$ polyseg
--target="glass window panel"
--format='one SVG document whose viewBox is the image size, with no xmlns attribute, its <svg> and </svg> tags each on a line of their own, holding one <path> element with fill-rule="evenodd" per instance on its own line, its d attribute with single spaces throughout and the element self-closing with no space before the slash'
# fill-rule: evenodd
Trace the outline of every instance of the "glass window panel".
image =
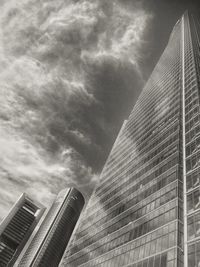
<svg viewBox="0 0 200 267">
<path fill-rule="evenodd" d="M 162 247 L 161 246 L 162 242 L 162 238 L 158 238 L 157 241 L 156 248 L 156 252 L 160 252 Z"/>
<path fill-rule="evenodd" d="M 199 213 L 195 215 L 195 235 L 196 237 L 200 235 L 200 213 Z"/>
<path fill-rule="evenodd" d="M 194 176 L 193 174 L 193 187 L 195 187 L 199 185 L 200 184 L 200 180 L 199 173 L 197 175 L 197 172 Z"/>
<path fill-rule="evenodd" d="M 169 234 L 169 247 L 173 247 L 175 244 L 175 233 L 177 232 L 173 232 Z"/>
<path fill-rule="evenodd" d="M 191 168 L 191 162 L 192 161 L 188 160 L 186 162 L 186 168 L 187 172 L 191 170 L 192 166 Z"/>
<path fill-rule="evenodd" d="M 151 242 L 151 254 L 154 254 L 156 251 L 156 240 L 155 240 Z"/>
<path fill-rule="evenodd" d="M 194 221 L 193 216 L 192 216 L 188 218 L 188 236 L 189 240 L 193 239 L 194 237 Z"/>
<path fill-rule="evenodd" d="M 167 267 L 175 267 L 175 262 L 173 261 L 171 261 L 167 263 Z"/>
<path fill-rule="evenodd" d="M 188 254 L 191 255 L 189 254 L 194 254 L 195 252 L 195 245 L 193 244 L 194 245 L 189 245 L 188 250 Z"/>
<path fill-rule="evenodd" d="M 143 263 L 143 267 L 148 267 L 148 260 L 145 260 Z"/>
<path fill-rule="evenodd" d="M 187 190 L 190 190 L 193 186 L 193 182 L 192 175 L 188 176 L 187 177 Z"/>
<path fill-rule="evenodd" d="M 148 267 L 154 267 L 154 258 L 150 258 L 149 261 Z"/>
<path fill-rule="evenodd" d="M 187 197 L 187 208 L 188 212 L 191 212 L 193 209 L 193 205 L 192 194 L 189 194 Z"/>
<path fill-rule="evenodd" d="M 200 252 L 197 252 L 196 255 L 196 266 L 199 267 L 200 265 Z"/>
<path fill-rule="evenodd" d="M 188 256 L 188 266 L 192 267 L 196 267 L 195 262 L 195 258 L 194 254 L 192 254 Z"/>
<path fill-rule="evenodd" d="M 200 242 L 196 243 L 196 251 L 199 252 L 200 252 Z"/>
<path fill-rule="evenodd" d="M 166 267 L 167 265 L 167 254 L 162 255 L 164 254 L 161 255 L 161 259 L 160 266 L 162 267 Z"/>
<path fill-rule="evenodd" d="M 168 247 L 168 235 L 166 235 L 162 237 L 162 250 L 169 248 Z"/>
<path fill-rule="evenodd" d="M 149 253 L 150 249 L 150 243 L 147 243 L 145 246 L 145 256 L 147 256 L 151 253 Z"/>
<path fill-rule="evenodd" d="M 160 255 L 156 256 L 155 259 L 154 266 L 156 267 L 160 267 Z M 162 266 L 161 265 L 161 267 L 162 267 Z"/>
<path fill-rule="evenodd" d="M 175 258 L 175 250 L 174 249 L 169 251 L 168 250 L 167 257 L 168 261 L 169 261 Z"/>
<path fill-rule="evenodd" d="M 194 208 L 196 209 L 200 208 L 200 191 L 198 190 L 193 193 L 194 195 Z"/>
</svg>

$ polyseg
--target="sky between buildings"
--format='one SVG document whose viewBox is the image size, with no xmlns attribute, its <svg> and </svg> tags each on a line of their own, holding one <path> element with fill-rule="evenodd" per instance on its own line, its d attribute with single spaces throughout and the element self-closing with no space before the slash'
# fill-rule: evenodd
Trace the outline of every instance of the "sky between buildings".
<svg viewBox="0 0 200 267">
<path fill-rule="evenodd" d="M 30 196 L 46 205 L 50 204 L 55 195 L 62 189 L 70 185 L 75 185 L 88 197 L 98 180 L 99 174 L 123 121 L 129 114 L 143 86 L 151 73 L 167 42 L 170 33 L 175 23 L 187 8 L 199 11 L 198 1 L 170 0 L 59 0 L 19 0 L 0 0 L 0 9 L 0 125 L 0 220 L 4 217 L 22 192 L 27 192 Z"/>
</svg>

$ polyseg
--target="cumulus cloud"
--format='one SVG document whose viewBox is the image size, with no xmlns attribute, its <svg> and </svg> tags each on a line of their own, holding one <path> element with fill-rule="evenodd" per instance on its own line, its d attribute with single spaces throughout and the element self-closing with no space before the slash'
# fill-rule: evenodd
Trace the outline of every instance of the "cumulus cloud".
<svg viewBox="0 0 200 267">
<path fill-rule="evenodd" d="M 14 202 L 20 193 L 25 191 L 47 205 L 58 192 L 65 187 L 75 184 L 88 197 L 98 179 L 98 173 L 101 169 L 123 119 L 129 111 L 138 93 L 136 89 L 141 88 L 142 78 L 138 63 L 140 59 L 140 49 L 144 41 L 144 34 L 150 15 L 145 12 L 137 1 L 130 9 L 127 3 L 121 1 L 83 0 L 77 1 L 67 0 L 50 1 L 24 0 L 18 1 L 10 0 L 3 3 L 0 18 L 0 138 L 1 157 L 0 172 L 0 183 L 2 199 L 0 204 L 1 216 L 5 215 L 8 207 L 6 199 L 10 205 Z"/>
</svg>

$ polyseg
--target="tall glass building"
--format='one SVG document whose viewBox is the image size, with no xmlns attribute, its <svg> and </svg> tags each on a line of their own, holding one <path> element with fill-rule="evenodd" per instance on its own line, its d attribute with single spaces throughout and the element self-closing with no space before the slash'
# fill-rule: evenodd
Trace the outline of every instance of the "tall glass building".
<svg viewBox="0 0 200 267">
<path fill-rule="evenodd" d="M 168 44 L 143 90 L 128 119 L 124 124 L 119 134 L 102 172 L 100 182 L 93 194 L 83 215 L 72 241 L 66 251 L 60 266 L 75 267 L 116 267 L 120 266 L 133 267 L 195 267 L 200 266 L 200 108 L 200 24 L 194 17 L 186 12 L 176 24 L 170 36 Z"/>
<path fill-rule="evenodd" d="M 66 188 L 59 193 L 46 215 L 44 219 L 39 227 L 35 232 L 32 237 L 29 243 L 25 248 L 16 262 L 14 266 L 27 267 L 56 267 L 58 266 L 64 252 L 71 236 L 85 202 L 84 198 L 80 192 L 74 188 Z"/>
<path fill-rule="evenodd" d="M 42 205 L 38 204 L 30 199 L 26 194 L 22 194 L 18 201 L 17 201 L 8 215 L 0 225 L 0 267 L 6 267 L 13 266 L 17 259 L 19 255 L 27 243 L 30 236 L 40 220 L 43 213 L 45 209 Z"/>
</svg>

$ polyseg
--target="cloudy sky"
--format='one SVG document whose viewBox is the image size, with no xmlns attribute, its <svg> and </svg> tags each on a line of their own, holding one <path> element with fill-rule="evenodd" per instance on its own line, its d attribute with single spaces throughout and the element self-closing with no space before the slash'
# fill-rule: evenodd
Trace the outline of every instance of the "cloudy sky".
<svg viewBox="0 0 200 267">
<path fill-rule="evenodd" d="M 171 30 L 174 24 L 187 7 L 197 8 L 195 1 L 173 0 L 36 0 L 0 0 L 0 130 L 0 221 L 4 217 L 21 193 L 25 192 L 45 205 L 49 205 L 58 192 L 69 185 L 76 185 L 88 197 L 98 180 L 98 176 L 124 119 L 129 113 L 165 46 Z"/>
</svg>

